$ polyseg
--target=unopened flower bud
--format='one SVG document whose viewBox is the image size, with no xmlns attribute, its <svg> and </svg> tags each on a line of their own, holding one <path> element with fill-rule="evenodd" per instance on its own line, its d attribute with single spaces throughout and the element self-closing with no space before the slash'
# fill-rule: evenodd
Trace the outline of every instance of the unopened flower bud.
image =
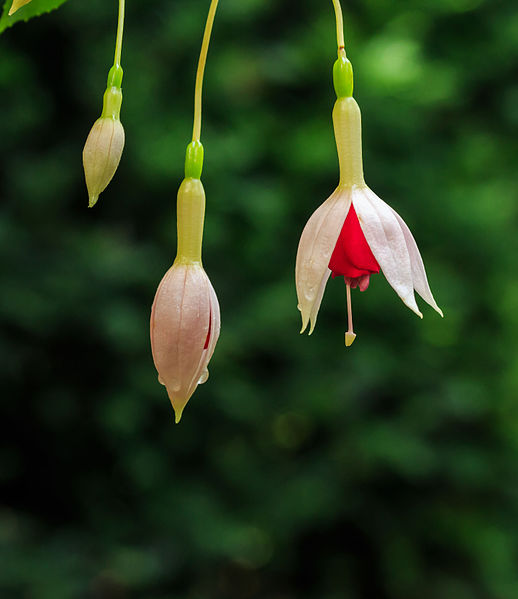
<svg viewBox="0 0 518 599">
<path fill-rule="evenodd" d="M 204 69 L 213 22 L 218 0 L 211 0 L 197 72 L 195 94 L 195 111 L 192 142 L 187 147 L 185 165 L 185 177 L 179 189 L 177 199 L 177 254 L 173 265 L 164 276 L 157 290 L 152 308 L 150 327 L 152 352 L 160 383 L 164 385 L 174 409 L 176 424 L 180 421 L 185 406 L 198 386 L 208 379 L 208 365 L 214 351 L 220 332 L 220 310 L 216 295 L 202 264 L 202 245 L 205 210 L 205 193 L 201 179 L 204 151 L 200 140 L 201 126 L 201 93 Z"/>
<path fill-rule="evenodd" d="M 204 383 L 208 377 L 208 365 L 214 351 L 220 332 L 220 308 L 215 292 L 202 265 L 202 244 L 205 208 L 205 192 L 200 178 L 203 162 L 203 147 L 200 142 L 192 142 L 187 149 L 185 168 L 186 177 L 183 181 L 178 192 L 177 207 L 177 255 L 173 265 L 164 276 L 157 290 L 152 308 L 150 332 L 153 357 L 160 381 L 165 386 L 179 423 L 184 408 L 199 384 Z"/>
<path fill-rule="evenodd" d="M 27 4 L 32 0 L 13 0 L 13 2 L 10 10 L 9 11 L 9 16 L 13 15 L 18 9 Z"/>
<path fill-rule="evenodd" d="M 150 333 L 153 357 L 159 376 L 159 382 L 165 386 L 175 412 L 176 422 L 180 421 L 185 406 L 199 384 L 204 383 L 208 377 L 208 364 L 214 351 L 220 332 L 220 312 L 218 300 L 208 277 L 200 263 L 187 262 L 177 258 L 174 264 L 165 275 L 157 291 L 152 309 Z"/>
<path fill-rule="evenodd" d="M 108 86 L 104 95 L 102 116 L 94 123 L 86 141 L 83 152 L 83 163 L 87 188 L 89 196 L 89 207 L 93 207 L 102 193 L 113 177 L 118 167 L 123 151 L 125 140 L 124 129 L 120 121 L 120 112 L 122 100 L 122 92 L 120 87 L 122 79 L 122 69 L 118 66 L 111 69 L 108 79 Z"/>
</svg>

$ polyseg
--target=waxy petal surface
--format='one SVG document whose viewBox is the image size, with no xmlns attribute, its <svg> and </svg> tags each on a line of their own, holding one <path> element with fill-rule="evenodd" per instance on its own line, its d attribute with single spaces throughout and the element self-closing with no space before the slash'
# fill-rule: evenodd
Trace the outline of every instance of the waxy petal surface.
<svg viewBox="0 0 518 599">
<path fill-rule="evenodd" d="M 443 312 L 438 306 L 434 298 L 428 283 L 426 272 L 422 258 L 414 238 L 409 228 L 399 214 L 394 209 L 390 208 L 397 220 L 402 230 L 410 257 L 414 289 L 420 296 L 426 302 L 443 317 Z"/>
<path fill-rule="evenodd" d="M 411 262 L 404 235 L 400 225 L 393 213 L 392 209 L 367 187 L 355 190 L 352 201 L 358 216 L 361 228 L 370 247 L 387 280 L 405 304 L 409 308 L 422 318 L 422 315 L 415 301 Z"/>
<path fill-rule="evenodd" d="M 219 305 L 211 284 L 201 264 L 174 264 L 166 274 L 159 285 L 152 308 L 150 331 L 153 357 L 160 381 L 166 386 L 168 394 L 175 411 L 177 423 L 185 406 L 205 373 L 219 335 L 220 325 Z M 209 347 L 205 347 L 210 326 Z"/>
<path fill-rule="evenodd" d="M 296 284 L 299 308 L 301 312 L 303 323 L 301 333 L 305 330 L 311 319 L 311 331 L 313 330 L 324 291 L 330 272 L 328 265 L 342 227 L 351 204 L 352 188 L 339 188 L 313 213 L 306 225 L 299 243 L 296 262 Z"/>
<path fill-rule="evenodd" d="M 93 207 L 97 201 L 99 196 L 106 188 L 117 171 L 122 155 L 125 142 L 125 134 L 123 126 L 119 120 L 100 117 L 94 124 L 88 135 L 83 151 L 83 161 L 85 178 L 89 196 L 89 206 Z"/>
<path fill-rule="evenodd" d="M 197 386 L 206 382 L 209 375 L 208 368 L 208 364 L 214 352 L 217 341 L 219 337 L 221 324 L 220 319 L 220 309 L 217 297 L 210 281 L 207 278 L 209 287 L 209 303 L 210 307 L 209 318 L 209 325 L 206 339 L 197 369 L 191 381 L 188 389 L 189 397 L 193 394 Z"/>
<path fill-rule="evenodd" d="M 332 272 L 333 278 L 340 276 L 350 279 L 355 279 L 380 272 L 380 268 L 366 240 L 360 225 L 353 205 L 351 205 L 344 223 L 341 230 L 335 247 L 329 263 L 329 268 Z"/>
</svg>

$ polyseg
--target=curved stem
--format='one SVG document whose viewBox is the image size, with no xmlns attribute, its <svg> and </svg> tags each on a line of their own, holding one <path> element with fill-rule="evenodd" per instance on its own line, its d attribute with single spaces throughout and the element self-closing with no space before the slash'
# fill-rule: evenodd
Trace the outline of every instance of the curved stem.
<svg viewBox="0 0 518 599">
<path fill-rule="evenodd" d="M 122 48 L 123 31 L 124 27 L 125 4 L 125 0 L 119 0 L 119 5 L 118 22 L 116 42 L 114 61 L 114 65 L 120 65 Z"/>
<path fill-rule="evenodd" d="M 335 11 L 336 19 L 337 38 L 338 50 L 338 54 L 345 56 L 344 28 L 343 25 L 343 16 L 341 7 L 340 0 L 332 0 Z"/>
<path fill-rule="evenodd" d="M 203 79 L 209 45 L 216 11 L 219 0 L 212 0 L 210 6 L 205 28 L 200 55 L 198 65 L 195 88 L 195 98 L 194 117 L 193 134 L 192 141 L 199 141 L 201 134 L 202 93 Z"/>
</svg>

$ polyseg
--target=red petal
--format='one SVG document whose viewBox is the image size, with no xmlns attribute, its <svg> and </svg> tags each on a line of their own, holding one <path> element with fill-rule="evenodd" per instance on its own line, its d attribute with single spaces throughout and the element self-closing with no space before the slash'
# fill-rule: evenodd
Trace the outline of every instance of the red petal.
<svg viewBox="0 0 518 599">
<path fill-rule="evenodd" d="M 363 233 L 356 213 L 352 204 L 343 225 L 335 247 L 329 263 L 329 268 L 332 272 L 332 277 L 343 276 L 350 279 L 354 279 L 379 272 L 380 268 L 367 242 Z M 368 285 L 368 278 L 358 282 L 361 290 L 366 289 Z"/>
</svg>

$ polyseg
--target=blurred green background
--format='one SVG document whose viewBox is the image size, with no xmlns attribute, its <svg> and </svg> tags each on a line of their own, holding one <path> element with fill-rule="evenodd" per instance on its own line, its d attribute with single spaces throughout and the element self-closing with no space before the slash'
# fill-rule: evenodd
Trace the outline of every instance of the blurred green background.
<svg viewBox="0 0 518 599">
<path fill-rule="evenodd" d="M 71 0 L 54 13 L 13 27 L 0 36 L 0 371 L 1 375 L 0 524 L 0 598 L 22 599 L 516 599 L 518 595 L 518 281 L 516 276 L 518 187 L 518 12 L 515 0 L 349 0 L 344 3 L 348 52 L 355 68 L 355 95 L 363 112 L 365 173 L 368 184 L 403 216 L 418 241 L 444 321 L 422 302 L 423 322 L 406 309 L 381 275 L 373 278 L 368 292 L 353 294 L 357 339 L 351 350 L 344 349 L 345 304 L 343 283 L 330 280 L 313 337 L 300 336 L 294 284 L 294 261 L 301 230 L 312 212 L 333 190 L 339 177 L 330 115 L 334 99 L 330 74 L 336 51 L 334 16 L 330 0 L 221 0 L 206 72 L 203 133 L 207 203 L 204 263 L 220 299 L 223 325 L 207 384 L 198 387 L 177 427 L 164 389 L 157 382 L 148 340 L 149 311 L 156 287 L 175 255 L 175 198 L 191 133 L 194 75 L 209 0 L 129 0 L 123 52 L 125 151 L 116 176 L 94 210 L 88 210 L 81 161 L 83 142 L 98 115 L 114 45 L 117 2 Z"/>
</svg>

